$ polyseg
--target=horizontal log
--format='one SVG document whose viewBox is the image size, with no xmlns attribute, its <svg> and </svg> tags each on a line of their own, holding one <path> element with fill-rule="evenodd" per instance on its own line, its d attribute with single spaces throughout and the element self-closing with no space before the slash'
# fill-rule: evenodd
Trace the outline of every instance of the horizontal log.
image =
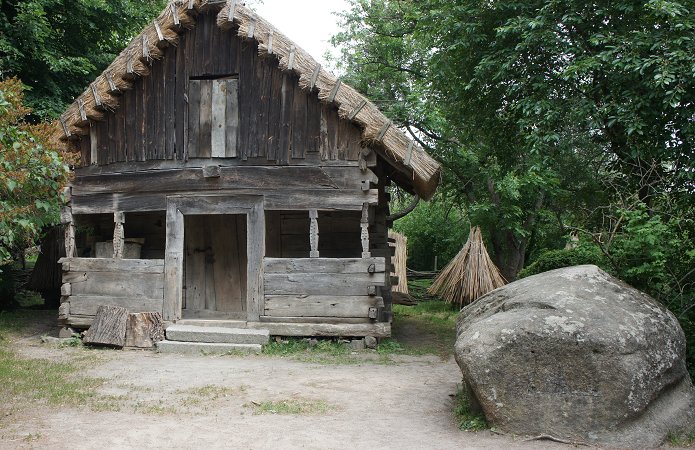
<svg viewBox="0 0 695 450">
<path fill-rule="evenodd" d="M 262 196 L 264 200 L 264 210 L 307 210 L 311 209 L 326 210 L 361 210 L 363 203 L 377 203 L 378 192 L 375 188 L 367 192 L 358 192 L 334 190 L 271 191 L 265 191 L 261 189 L 236 189 L 220 191 L 201 191 L 191 195 L 188 191 L 177 192 L 176 195 L 189 195 L 193 199 L 208 195 L 233 197 L 238 196 Z M 134 212 L 159 211 L 166 210 L 167 196 L 175 193 L 130 194 L 117 194 L 73 195 L 72 202 L 73 214 L 94 214 L 111 213 L 115 211 Z"/>
<path fill-rule="evenodd" d="M 75 173 L 78 177 L 82 176 L 136 172 L 156 170 L 166 170 L 186 168 L 202 168 L 208 165 L 213 164 L 223 167 L 265 166 L 276 167 L 277 163 L 273 161 L 268 161 L 266 157 L 250 158 L 244 161 L 238 158 L 192 158 L 186 161 L 178 160 L 153 160 L 133 162 L 118 162 L 105 165 L 98 165 L 76 168 Z M 302 160 L 296 160 L 292 162 L 292 166 L 308 166 L 326 168 L 358 167 L 358 161 L 334 160 L 321 160 L 310 156 Z"/>
<path fill-rule="evenodd" d="M 266 295 L 264 314 L 268 316 L 295 317 L 344 317 L 367 318 L 369 309 L 383 304 L 382 297 L 358 296 L 314 295 L 305 296 L 290 295 Z"/>
<path fill-rule="evenodd" d="M 72 271 L 77 272 L 83 271 L 96 272 L 127 271 L 133 273 L 163 273 L 164 267 L 164 260 L 160 259 L 122 259 L 100 258 L 61 258 L 58 263 L 62 263 L 63 271 L 68 272 Z"/>
<path fill-rule="evenodd" d="M 174 192 L 219 189 L 238 189 L 242 188 L 267 190 L 272 189 L 302 189 L 361 190 L 361 180 L 372 180 L 377 177 L 370 171 L 363 173 L 356 167 L 346 167 L 330 168 L 286 166 L 250 166 L 220 167 L 216 165 L 209 165 L 201 168 L 188 168 L 77 176 L 72 183 L 73 195 L 85 195 L 99 193 L 132 193 L 155 192 Z M 206 173 L 212 167 L 217 171 L 214 177 Z"/>
<path fill-rule="evenodd" d="M 299 323 L 248 322 L 247 328 L 268 329 L 271 335 L 278 336 L 333 336 L 356 337 L 370 336 L 379 337 L 389 337 L 391 334 L 391 324 L 386 322 L 378 322 L 358 324 Z"/>
<path fill-rule="evenodd" d="M 266 274 L 279 273 L 277 274 L 298 273 L 327 273 L 331 274 L 348 273 L 370 273 L 370 266 L 374 265 L 373 273 L 385 272 L 385 262 L 384 258 L 264 258 L 264 270 Z"/>
<path fill-rule="evenodd" d="M 94 320 L 94 315 L 83 316 L 81 315 L 71 315 L 65 320 L 65 324 L 71 327 L 81 329 L 85 329 L 91 326 Z"/>
<path fill-rule="evenodd" d="M 385 284 L 385 274 L 346 274 L 291 273 L 287 274 L 264 274 L 264 291 L 266 295 L 324 295 L 328 293 L 335 295 L 362 296 L 368 294 L 368 286 L 381 286 Z"/>
<path fill-rule="evenodd" d="M 100 305 L 115 306 L 123 307 L 132 313 L 139 312 L 161 312 L 163 299 L 110 296 L 71 295 L 70 300 L 70 314 L 75 315 L 90 316 L 96 314 L 97 309 Z"/>
<path fill-rule="evenodd" d="M 354 317 L 341 318 L 337 317 L 293 317 L 271 316 L 261 316 L 259 321 L 267 323 L 307 323 L 330 324 L 364 324 L 375 323 L 367 317 L 360 318 Z"/>
<path fill-rule="evenodd" d="M 72 284 L 72 295 L 88 295 L 126 297 L 163 298 L 163 274 L 119 272 L 86 272 L 68 272 L 63 274 L 63 282 Z"/>
</svg>

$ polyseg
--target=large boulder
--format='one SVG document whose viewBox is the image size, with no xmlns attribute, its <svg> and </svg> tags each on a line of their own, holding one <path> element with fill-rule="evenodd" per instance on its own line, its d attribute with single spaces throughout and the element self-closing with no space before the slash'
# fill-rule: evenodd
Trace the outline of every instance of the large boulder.
<svg viewBox="0 0 695 450">
<path fill-rule="evenodd" d="M 507 432 L 525 435 L 551 435 L 555 437 L 619 446 L 657 446 L 671 433 L 693 427 L 695 411 L 695 393 L 685 365 L 685 337 L 677 319 L 662 305 L 647 295 L 612 277 L 595 266 L 585 265 L 550 271 L 520 280 L 493 291 L 462 310 L 458 319 L 455 355 L 470 395 L 482 410 L 490 423 Z"/>
</svg>

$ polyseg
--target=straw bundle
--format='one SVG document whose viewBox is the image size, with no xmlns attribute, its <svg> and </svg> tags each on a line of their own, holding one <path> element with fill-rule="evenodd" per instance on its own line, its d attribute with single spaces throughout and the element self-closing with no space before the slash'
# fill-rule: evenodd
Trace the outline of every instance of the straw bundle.
<svg viewBox="0 0 695 450">
<path fill-rule="evenodd" d="M 392 287 L 392 292 L 399 292 L 404 294 L 408 294 L 407 273 L 406 267 L 407 261 L 407 237 L 401 234 L 391 230 L 388 231 L 388 238 L 394 240 L 395 252 L 394 256 L 392 259 L 392 263 L 394 267 L 394 273 L 398 278 L 398 284 Z"/>
<path fill-rule="evenodd" d="M 471 303 L 483 295 L 507 283 L 506 281 L 490 258 L 486 250 L 479 227 L 473 227 L 470 231 L 469 237 L 465 245 L 452 261 L 445 267 L 435 279 L 432 286 L 428 289 L 428 293 L 441 296 L 449 303 L 453 303 L 462 307 Z"/>
</svg>

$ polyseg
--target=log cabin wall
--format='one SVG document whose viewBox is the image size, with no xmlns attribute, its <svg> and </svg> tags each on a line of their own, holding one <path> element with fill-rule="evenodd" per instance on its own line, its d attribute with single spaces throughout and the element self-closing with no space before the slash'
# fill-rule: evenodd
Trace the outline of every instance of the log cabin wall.
<svg viewBox="0 0 695 450">
<path fill-rule="evenodd" d="M 227 157 L 258 164 L 259 160 L 278 165 L 336 160 L 358 161 L 361 136 L 359 128 L 347 120 L 339 119 L 336 107 L 319 102 L 316 92 L 308 93 L 299 88 L 296 75 L 284 73 L 278 68 L 276 59 L 259 57 L 256 41 L 243 41 L 234 30 L 224 31 L 215 24 L 215 13 L 206 13 L 199 16 L 195 27 L 181 35 L 179 45 L 166 47 L 162 60 L 152 62 L 150 76 L 134 80 L 135 86 L 120 97 L 120 107 L 103 121 L 92 124 L 90 135 L 81 140 L 81 166 L 100 165 L 131 161 L 172 160 L 184 161 L 193 158 Z"/>
</svg>

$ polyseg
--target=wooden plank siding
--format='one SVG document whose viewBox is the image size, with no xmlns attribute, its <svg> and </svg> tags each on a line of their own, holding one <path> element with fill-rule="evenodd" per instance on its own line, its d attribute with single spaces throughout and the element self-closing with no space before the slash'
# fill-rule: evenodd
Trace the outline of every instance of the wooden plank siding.
<svg viewBox="0 0 695 450">
<path fill-rule="evenodd" d="M 293 164 L 313 154 L 326 160 L 356 161 L 359 157 L 361 134 L 358 126 L 338 118 L 336 107 L 323 105 L 318 99 L 316 91 L 309 93 L 299 89 L 297 76 L 279 71 L 276 58 L 259 56 L 256 41 L 244 41 L 232 31 L 224 31 L 215 25 L 215 13 L 205 13 L 198 16 L 195 27 L 180 36 L 180 44 L 166 48 L 162 59 L 151 63 L 151 75 L 135 80 L 133 89 L 123 92 L 119 101 L 121 106 L 114 112 L 108 112 L 106 120 L 92 125 L 96 130 L 92 137 L 83 137 L 81 166 L 95 162 L 85 154 L 90 140 L 96 140 L 98 152 L 97 164 L 106 165 L 119 162 L 218 157 L 263 158 L 281 165 Z M 237 97 L 239 101 L 228 101 L 225 106 L 225 126 L 219 128 L 222 104 L 214 101 L 216 88 L 231 100 Z M 239 86 L 230 86 L 229 79 L 235 79 Z"/>
<path fill-rule="evenodd" d="M 269 318 L 282 318 L 287 321 L 291 318 L 334 318 L 339 319 L 360 318 L 368 322 L 370 309 L 384 307 L 383 299 L 369 294 L 370 287 L 386 285 L 385 258 L 264 258 L 264 288 L 265 296 L 264 311 L 265 321 Z"/>
<path fill-rule="evenodd" d="M 132 312 L 161 312 L 163 303 L 164 260 L 117 259 L 103 258 L 62 258 L 63 278 L 63 293 L 70 293 L 61 299 L 61 310 L 67 312 L 66 324 L 81 327 L 90 324 L 99 305 L 120 306 Z"/>
</svg>

